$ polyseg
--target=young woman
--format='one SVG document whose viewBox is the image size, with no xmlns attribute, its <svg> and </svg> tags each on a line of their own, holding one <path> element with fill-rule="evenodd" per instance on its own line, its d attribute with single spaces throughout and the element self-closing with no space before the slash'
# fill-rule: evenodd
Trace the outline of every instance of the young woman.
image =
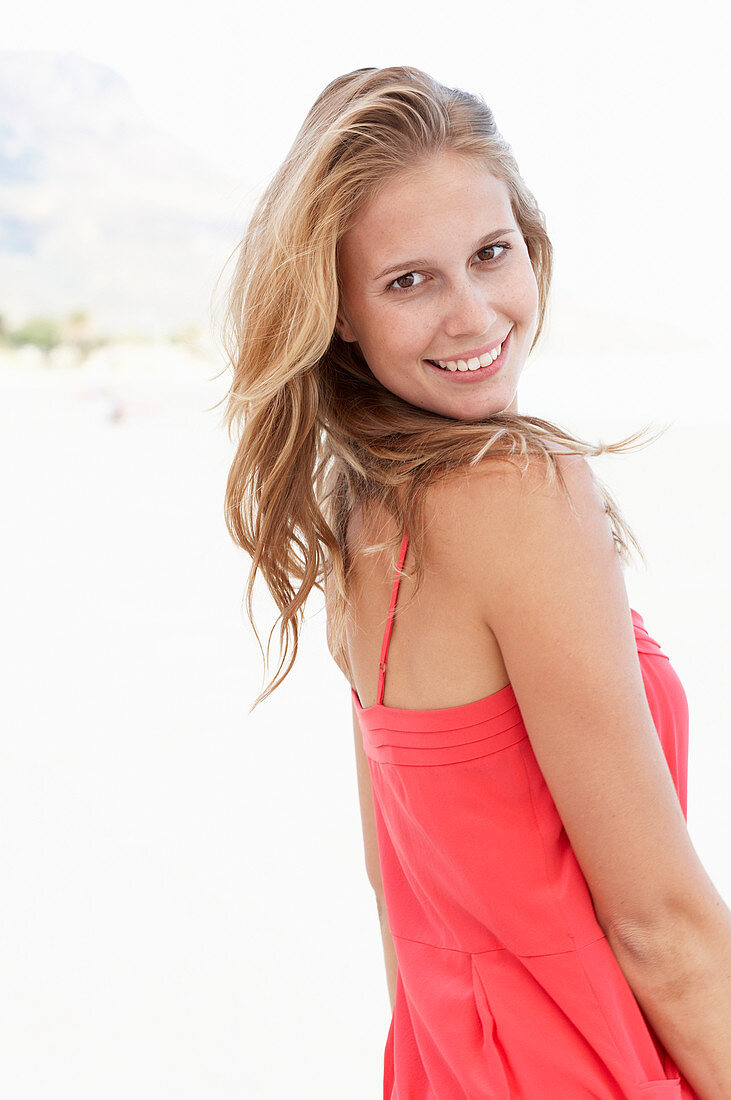
<svg viewBox="0 0 731 1100">
<path fill-rule="evenodd" d="M 314 103 L 289 153 L 258 203 L 242 241 L 228 304 L 227 350 L 234 370 L 225 417 L 241 431 L 225 494 L 228 530 L 252 558 L 247 607 L 260 568 L 281 610 L 282 661 L 264 699 L 292 669 L 305 600 L 314 586 L 325 593 L 330 651 L 350 683 L 367 874 L 377 896 L 393 1014 L 384 1049 L 384 1097 L 393 1100 L 566 1100 L 679 1097 L 731 1098 L 731 915 L 694 852 L 686 827 L 688 707 L 684 690 L 667 657 L 629 604 L 621 566 L 638 544 L 586 457 L 637 447 L 637 438 L 595 446 L 517 408 L 519 378 L 544 326 L 553 255 L 543 217 L 484 101 L 409 67 L 363 68 L 331 81 Z"/>
</svg>

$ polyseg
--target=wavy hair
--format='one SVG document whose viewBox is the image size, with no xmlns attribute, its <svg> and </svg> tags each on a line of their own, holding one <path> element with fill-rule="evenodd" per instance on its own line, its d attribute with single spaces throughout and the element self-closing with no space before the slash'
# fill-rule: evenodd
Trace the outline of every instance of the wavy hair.
<svg viewBox="0 0 731 1100">
<path fill-rule="evenodd" d="M 245 605 L 267 668 L 272 634 L 280 622 L 280 661 L 276 675 L 252 705 L 251 711 L 285 679 L 294 664 L 306 601 L 313 588 L 331 594 L 328 645 L 337 664 L 349 673 L 345 629 L 349 607 L 348 584 L 352 566 L 345 541 L 349 513 L 355 502 L 379 504 L 409 531 L 415 596 L 423 580 L 424 500 L 418 494 L 427 481 L 497 458 L 520 459 L 524 471 L 532 454 L 544 461 L 547 482 L 557 479 L 568 496 L 555 449 L 591 456 L 643 448 L 666 429 L 639 443 L 647 427 L 616 443 L 590 443 L 538 417 L 502 412 L 474 421 L 461 421 L 413 406 L 384 387 L 371 372 L 357 343 L 342 342 L 335 329 L 340 297 L 337 248 L 342 237 L 383 183 L 446 149 L 480 163 L 507 186 L 513 213 L 525 242 L 538 286 L 538 322 L 530 352 L 541 334 L 547 312 L 553 254 L 543 214 L 521 176 L 513 154 L 483 97 L 445 86 L 415 67 L 361 68 L 333 79 L 315 100 L 285 158 L 258 199 L 243 234 L 226 299 L 222 338 L 233 380 L 225 397 L 224 423 L 237 445 L 225 487 L 225 522 L 232 539 L 252 558 Z M 254 620 L 252 598 L 255 576 L 260 569 L 280 611 L 264 653 Z M 605 486 L 597 479 L 620 559 L 629 564 L 633 547 L 646 564 L 642 549 Z M 395 566 L 401 535 L 365 548 L 366 554 L 388 547 Z"/>
</svg>

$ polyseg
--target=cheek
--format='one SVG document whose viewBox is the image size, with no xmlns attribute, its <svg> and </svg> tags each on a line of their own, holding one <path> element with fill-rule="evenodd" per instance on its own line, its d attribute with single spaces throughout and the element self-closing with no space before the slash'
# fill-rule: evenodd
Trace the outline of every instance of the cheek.
<svg viewBox="0 0 731 1100">
<path fill-rule="evenodd" d="M 526 259 L 527 267 L 525 279 L 526 283 L 526 299 L 534 310 L 538 308 L 539 300 L 539 290 L 536 278 L 535 273 L 529 259 L 526 254 Z"/>
<path fill-rule="evenodd" d="M 416 309 L 407 310 L 384 311 L 372 328 L 372 332 L 378 345 L 394 354 L 409 354 L 413 351 L 414 345 L 423 342 L 424 328 Z"/>
<path fill-rule="evenodd" d="M 529 320 L 537 311 L 539 303 L 539 296 L 538 287 L 532 267 L 528 263 L 527 268 L 522 271 L 509 290 L 509 294 L 513 311 L 525 321 Z"/>
</svg>

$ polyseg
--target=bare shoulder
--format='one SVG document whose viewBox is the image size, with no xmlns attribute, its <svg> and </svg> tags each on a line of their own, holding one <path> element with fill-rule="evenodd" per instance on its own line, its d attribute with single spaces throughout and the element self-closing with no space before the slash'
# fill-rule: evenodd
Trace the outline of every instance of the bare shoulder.
<svg viewBox="0 0 731 1100">
<path fill-rule="evenodd" d="M 526 539 L 533 545 L 549 537 L 552 527 L 561 527 L 571 519 L 571 527 L 563 533 L 567 538 L 577 537 L 579 527 L 588 535 L 588 525 L 593 526 L 593 536 L 614 552 L 614 543 L 602 495 L 589 462 L 584 456 L 552 443 L 555 464 L 553 477 L 544 458 L 533 455 L 528 459 L 516 457 L 488 457 L 474 467 L 467 467 L 430 486 L 425 503 L 427 526 L 435 553 L 453 561 L 456 554 L 470 559 L 472 550 L 476 550 L 480 570 L 488 568 L 487 549 L 492 566 L 495 554 L 502 550 L 514 562 L 516 552 L 527 548 Z"/>
<path fill-rule="evenodd" d="M 442 510 L 430 509 L 445 563 L 455 562 L 497 641 L 535 755 L 592 894 L 596 914 L 603 928 L 666 936 L 678 913 L 699 913 L 713 904 L 713 890 L 691 843 L 646 696 L 623 573 L 602 498 L 587 458 L 561 451 L 555 457 L 566 487 L 547 481 L 542 459 L 521 470 L 522 460 L 487 460 L 451 485 L 441 486 Z"/>
</svg>

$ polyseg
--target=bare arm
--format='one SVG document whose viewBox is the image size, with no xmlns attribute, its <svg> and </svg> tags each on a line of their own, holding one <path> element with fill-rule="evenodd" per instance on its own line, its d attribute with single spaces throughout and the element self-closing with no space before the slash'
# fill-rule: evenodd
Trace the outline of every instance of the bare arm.
<svg viewBox="0 0 731 1100">
<path fill-rule="evenodd" d="M 389 926 L 383 897 L 376 896 L 382 938 L 388 993 L 391 1011 L 393 1012 L 395 1004 L 397 973 L 398 969 L 393 940 Z"/>
<path fill-rule="evenodd" d="M 696 1091 L 700 1100 L 731 1100 L 731 913 L 709 880 L 705 895 L 718 897 L 716 908 L 703 915 L 689 912 L 667 931 L 664 943 L 631 927 L 624 936 L 617 930 L 607 932 L 607 937 L 622 970 L 652 1028 Z"/>
<path fill-rule="evenodd" d="M 389 998 L 392 1012 L 394 1007 L 396 990 L 397 963 L 393 941 L 388 922 L 383 891 L 374 812 L 371 780 L 367 759 L 363 750 L 362 737 L 355 708 L 353 704 L 353 723 L 357 776 L 367 876 L 375 893 L 382 939 Z"/>
<path fill-rule="evenodd" d="M 534 462 L 522 481 L 519 469 L 510 463 L 487 462 L 466 479 L 443 518 L 437 518 L 449 563 L 458 561 L 477 588 L 486 621 L 497 638 L 536 757 L 591 892 L 597 918 L 637 1000 L 656 1034 L 702 1100 L 731 1100 L 731 913 L 711 882 L 692 845 L 645 694 L 625 586 L 609 523 L 588 462 L 581 456 L 561 455 L 559 459 L 577 514 L 573 514 L 559 485 L 545 487 L 542 463 Z"/>
</svg>

